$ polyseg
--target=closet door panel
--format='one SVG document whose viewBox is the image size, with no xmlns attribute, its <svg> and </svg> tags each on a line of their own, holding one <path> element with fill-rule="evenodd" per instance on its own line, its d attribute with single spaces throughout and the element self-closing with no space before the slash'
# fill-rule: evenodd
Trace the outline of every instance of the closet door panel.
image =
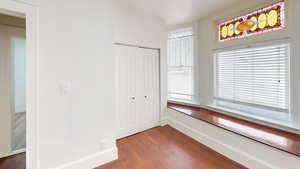
<svg viewBox="0 0 300 169">
<path fill-rule="evenodd" d="M 116 46 L 117 66 L 117 113 L 118 129 L 119 133 L 118 134 L 118 138 L 125 137 L 129 135 L 134 134 L 137 130 L 137 122 L 138 122 L 137 118 L 136 109 L 136 81 L 135 83 L 136 76 L 135 71 L 136 73 L 136 59 L 137 53 L 135 48 L 123 46 Z"/>
<path fill-rule="evenodd" d="M 160 108 L 159 110 L 160 104 L 160 97 L 159 78 L 159 51 L 157 50 L 152 50 L 151 56 L 152 54 L 153 56 L 151 60 L 152 64 L 152 65 L 150 73 L 152 78 L 151 82 L 150 93 L 151 91 L 150 99 L 150 103 L 149 103 L 153 109 L 151 116 L 153 121 L 152 121 L 155 126 L 158 125 L 159 125 L 160 117 Z"/>
<path fill-rule="evenodd" d="M 157 50 L 147 49 L 143 49 L 143 59 L 145 64 L 144 69 L 144 80 L 145 84 L 144 91 L 144 107 L 143 122 L 142 129 L 144 130 L 153 127 L 157 126 L 159 123 L 159 82 L 158 84 L 159 78 L 159 74 L 158 70 L 159 70 L 158 64 L 159 64 L 158 58 L 159 58 Z"/>
<path fill-rule="evenodd" d="M 136 106 L 137 110 L 138 124 L 138 131 L 140 132 L 146 129 L 142 126 L 144 126 L 144 122 L 147 120 L 145 116 L 145 106 L 146 106 L 144 98 L 145 92 L 145 69 L 144 69 L 147 64 L 144 58 L 145 58 L 143 54 L 143 50 L 139 48 L 136 48 L 138 54 L 136 59 L 138 64 L 136 65 L 137 69 L 136 75 L 136 84 L 137 102 Z"/>
</svg>

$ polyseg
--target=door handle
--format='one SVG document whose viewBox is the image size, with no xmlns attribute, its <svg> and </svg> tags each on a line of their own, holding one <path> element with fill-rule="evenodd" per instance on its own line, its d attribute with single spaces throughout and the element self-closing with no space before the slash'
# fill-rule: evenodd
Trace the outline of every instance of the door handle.
<svg viewBox="0 0 300 169">
<path fill-rule="evenodd" d="M 147 99 L 148 97 L 149 96 L 145 96 L 143 97 Z"/>
</svg>

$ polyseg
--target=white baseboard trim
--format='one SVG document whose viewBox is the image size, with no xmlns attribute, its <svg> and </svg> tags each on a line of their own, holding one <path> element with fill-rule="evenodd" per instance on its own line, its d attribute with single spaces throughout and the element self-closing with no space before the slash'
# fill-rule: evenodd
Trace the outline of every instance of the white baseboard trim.
<svg viewBox="0 0 300 169">
<path fill-rule="evenodd" d="M 4 155 L 0 155 L 0 158 L 3 158 L 15 155 L 26 152 L 26 149 L 22 149 L 14 151 L 13 151 L 8 154 Z"/>
<path fill-rule="evenodd" d="M 160 126 L 163 126 L 168 125 L 168 118 L 164 117 L 162 117 L 160 121 Z"/>
<path fill-rule="evenodd" d="M 219 153 L 224 155 L 229 158 L 243 165 L 252 169 L 278 169 L 278 168 L 255 157 L 254 156 L 244 152 L 229 145 L 225 144 L 220 141 L 213 138 L 204 133 L 201 132 L 196 129 L 195 129 L 172 117 L 169 117 L 164 119 L 164 123 L 161 124 L 167 124 L 178 130 L 186 135 L 207 146 L 211 148 Z"/>
<path fill-rule="evenodd" d="M 52 169 L 93 169 L 100 166 L 104 164 L 115 160 L 118 159 L 118 151 L 117 147 L 115 147 L 108 149 L 88 156 L 87 156 L 76 161 L 71 162 L 60 166 Z"/>
</svg>

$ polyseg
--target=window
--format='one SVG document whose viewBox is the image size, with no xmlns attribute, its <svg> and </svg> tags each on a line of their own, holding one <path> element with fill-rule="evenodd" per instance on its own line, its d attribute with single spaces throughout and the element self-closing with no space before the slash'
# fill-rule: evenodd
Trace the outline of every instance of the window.
<svg viewBox="0 0 300 169">
<path fill-rule="evenodd" d="M 285 5 L 284 1 L 282 1 L 266 7 L 261 9 L 256 10 L 245 15 L 234 18 L 235 19 L 228 20 L 218 25 L 219 38 L 219 42 L 223 42 L 229 40 L 244 38 L 250 36 L 283 29 L 285 26 Z"/>
<path fill-rule="evenodd" d="M 264 116 L 271 116 L 275 118 L 279 118 L 286 117 L 289 113 L 290 108 L 289 93 L 289 51 L 290 49 L 289 44 L 278 44 L 276 45 L 271 45 L 238 49 L 219 52 L 215 53 L 215 96 L 214 98 L 217 105 L 223 107 L 245 112 L 255 113 L 259 113 Z"/>
<path fill-rule="evenodd" d="M 168 100 L 185 101 L 193 101 L 194 97 L 193 82 L 194 71 L 193 60 L 194 53 L 193 46 L 193 32 L 191 28 L 183 30 L 169 33 L 168 40 Z"/>
</svg>

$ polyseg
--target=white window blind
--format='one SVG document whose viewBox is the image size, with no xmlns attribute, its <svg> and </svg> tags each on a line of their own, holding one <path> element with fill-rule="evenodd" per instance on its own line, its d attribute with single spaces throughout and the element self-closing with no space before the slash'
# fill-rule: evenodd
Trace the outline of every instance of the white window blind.
<svg viewBox="0 0 300 169">
<path fill-rule="evenodd" d="M 193 53 L 194 55 L 193 46 L 193 33 L 192 29 L 186 29 L 184 30 L 170 33 L 168 39 L 168 95 L 169 99 L 192 100 L 194 95 L 193 88 Z"/>
<path fill-rule="evenodd" d="M 249 106 L 256 108 L 268 109 L 274 111 L 285 112 L 289 112 L 289 44 L 281 44 L 277 45 L 274 45 L 255 47 L 221 52 L 217 52 L 215 56 L 216 72 L 215 77 L 215 99 L 224 102 L 226 102 Z"/>
</svg>

